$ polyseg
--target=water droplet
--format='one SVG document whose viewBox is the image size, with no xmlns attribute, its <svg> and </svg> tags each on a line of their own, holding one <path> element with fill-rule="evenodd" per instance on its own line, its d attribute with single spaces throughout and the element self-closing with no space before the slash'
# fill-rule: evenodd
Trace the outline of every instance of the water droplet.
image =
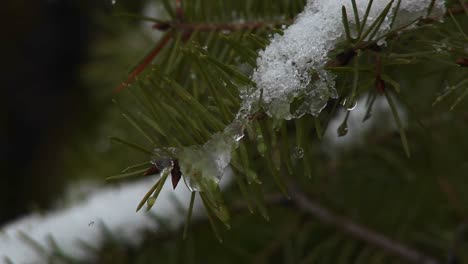
<svg viewBox="0 0 468 264">
<path fill-rule="evenodd" d="M 191 79 L 193 80 L 197 79 L 197 77 L 195 73 L 191 73 L 190 76 Z"/>
<path fill-rule="evenodd" d="M 343 106 L 349 111 L 350 111 L 354 110 L 357 106 L 357 102 L 358 101 L 354 100 L 348 103 L 348 99 L 346 98 L 345 98 L 342 103 L 342 107 Z"/>
<path fill-rule="evenodd" d="M 165 150 L 157 148 L 153 150 L 153 153 L 150 162 L 156 166 L 161 171 L 166 168 L 172 166 L 172 157 L 169 156 L 169 152 L 170 153 L 174 151 L 174 149 L 167 149 Z"/>
<path fill-rule="evenodd" d="M 202 146 L 194 146 L 182 148 L 177 155 L 184 181 L 188 188 L 192 191 L 204 191 L 217 185 L 224 174 L 230 163 L 232 150 L 236 147 L 237 143 L 234 140 L 234 136 L 229 130 L 222 133 L 214 133 L 213 137 Z M 231 126 L 227 126 L 230 129 L 236 126 Z"/>
<path fill-rule="evenodd" d="M 346 121 L 344 122 L 338 127 L 337 132 L 339 137 L 345 136 L 348 132 L 348 126 Z"/>
<path fill-rule="evenodd" d="M 114 5 L 116 4 L 116 0 L 111 0 L 111 4 Z"/>
<path fill-rule="evenodd" d="M 302 159 L 304 156 L 304 151 L 303 149 L 299 147 L 295 147 L 293 153 L 293 157 L 296 159 Z"/>
<path fill-rule="evenodd" d="M 355 102 L 351 102 L 349 106 L 347 108 L 348 111 L 351 111 L 355 109 L 357 105 L 357 101 L 353 101 Z"/>
<path fill-rule="evenodd" d="M 286 25 L 282 25 L 281 27 L 284 31 L 287 27 Z"/>
</svg>

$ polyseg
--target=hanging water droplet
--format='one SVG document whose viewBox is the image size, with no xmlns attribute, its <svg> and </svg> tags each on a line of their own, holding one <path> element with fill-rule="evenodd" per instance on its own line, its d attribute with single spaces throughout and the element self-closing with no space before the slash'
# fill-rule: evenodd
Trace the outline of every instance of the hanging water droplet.
<svg viewBox="0 0 468 264">
<path fill-rule="evenodd" d="M 345 136 L 348 132 L 348 126 L 346 121 L 344 122 L 338 127 L 337 132 L 339 137 Z"/>
<path fill-rule="evenodd" d="M 355 100 L 348 102 L 348 98 L 345 98 L 341 104 L 344 107 L 349 111 L 350 111 L 354 110 L 357 106 L 357 101 Z"/>
<path fill-rule="evenodd" d="M 169 156 L 169 152 L 170 153 L 176 150 L 169 148 L 164 150 L 162 149 L 157 148 L 153 150 L 153 151 L 150 162 L 154 165 L 161 171 L 166 168 L 172 166 L 172 157 Z"/>
<path fill-rule="evenodd" d="M 191 192 L 198 192 L 202 191 L 202 189 L 199 183 L 198 178 L 201 178 L 201 172 L 197 171 L 190 175 L 186 174 L 185 173 L 183 179 L 186 185 Z"/>
<path fill-rule="evenodd" d="M 191 73 L 190 76 L 191 79 L 193 80 L 197 79 L 197 77 L 195 73 Z"/>
<path fill-rule="evenodd" d="M 302 159 L 304 156 L 304 151 L 303 149 L 299 147 L 295 147 L 293 153 L 293 157 L 296 159 Z"/>
<path fill-rule="evenodd" d="M 351 102 L 347 108 L 348 111 L 350 111 L 354 110 L 357 106 L 357 102 L 356 100 L 352 102 Z"/>
<path fill-rule="evenodd" d="M 235 142 L 230 130 L 229 130 L 222 133 L 214 133 L 213 137 L 202 146 L 194 146 L 182 148 L 177 155 L 181 172 L 185 183 L 191 191 L 205 191 L 217 185 L 223 176 L 230 163 L 232 150 L 239 144 Z M 228 127 L 231 129 L 232 124 Z"/>
<path fill-rule="evenodd" d="M 283 25 L 281 26 L 282 30 L 284 30 L 288 27 L 285 25 Z"/>
<path fill-rule="evenodd" d="M 116 0 L 111 0 L 111 4 L 114 5 L 116 4 Z"/>
</svg>

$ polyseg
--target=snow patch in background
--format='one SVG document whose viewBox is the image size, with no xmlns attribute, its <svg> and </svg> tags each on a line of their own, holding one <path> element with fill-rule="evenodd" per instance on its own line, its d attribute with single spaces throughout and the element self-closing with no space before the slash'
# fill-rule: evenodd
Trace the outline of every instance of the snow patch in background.
<svg viewBox="0 0 468 264">
<path fill-rule="evenodd" d="M 81 240 L 98 249 L 103 241 L 102 223 L 119 239 L 135 245 L 143 238 L 142 233 L 146 230 L 158 230 L 157 223 L 144 212 L 135 213 L 136 206 L 155 181 L 155 177 L 114 187 L 105 187 L 93 190 L 84 200 L 66 209 L 50 212 L 45 215 L 31 214 L 3 227 L 0 233 L 0 262 L 7 258 L 16 264 L 37 263 L 47 263 L 41 256 L 19 237 L 19 232 L 23 232 L 50 251 L 50 246 L 47 240 L 48 235 L 53 238 L 66 254 L 79 259 L 90 259 L 89 250 L 82 249 L 78 241 Z M 182 205 L 188 206 L 190 199 L 190 192 L 185 188 L 172 189 L 167 181 L 152 211 L 163 217 L 171 219 L 171 223 L 176 227 L 182 224 L 185 216 L 181 216 L 177 209 L 171 196 L 173 195 L 180 200 Z M 194 217 L 199 216 L 201 204 L 197 202 L 194 209 Z"/>
<path fill-rule="evenodd" d="M 142 11 L 142 15 L 145 17 L 157 18 L 162 20 L 166 20 L 169 21 L 170 19 L 169 17 L 162 6 L 161 2 L 160 2 L 151 1 L 146 4 L 145 5 Z M 163 35 L 163 31 L 153 29 L 152 25 L 153 26 L 155 23 L 150 21 L 142 21 L 141 23 L 141 27 L 144 32 L 154 41 L 156 41 L 160 40 Z"/>
</svg>

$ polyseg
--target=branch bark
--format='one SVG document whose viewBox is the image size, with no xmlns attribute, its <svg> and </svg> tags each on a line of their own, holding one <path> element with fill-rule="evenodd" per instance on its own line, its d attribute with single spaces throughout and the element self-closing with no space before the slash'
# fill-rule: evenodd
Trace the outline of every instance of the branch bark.
<svg viewBox="0 0 468 264">
<path fill-rule="evenodd" d="M 384 235 L 356 223 L 351 220 L 335 214 L 323 207 L 319 204 L 311 200 L 295 186 L 290 186 L 290 192 L 293 202 L 296 207 L 304 212 L 313 216 L 325 223 L 333 226 L 353 236 L 358 239 L 382 249 L 387 252 L 393 255 L 401 258 L 409 262 L 421 264 L 441 264 L 442 262 L 417 250 L 389 238 Z"/>
</svg>

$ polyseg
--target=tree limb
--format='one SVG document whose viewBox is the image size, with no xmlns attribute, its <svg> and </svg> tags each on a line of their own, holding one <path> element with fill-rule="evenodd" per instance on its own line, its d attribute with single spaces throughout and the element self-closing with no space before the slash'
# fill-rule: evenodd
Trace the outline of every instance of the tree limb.
<svg viewBox="0 0 468 264">
<path fill-rule="evenodd" d="M 297 208 L 308 214 L 312 215 L 321 221 L 336 227 L 341 230 L 359 239 L 384 250 L 385 251 L 393 255 L 413 263 L 426 264 L 438 264 L 443 263 L 438 260 L 414 249 L 404 245 L 397 241 L 391 239 L 366 227 L 359 225 L 351 220 L 337 215 L 331 212 L 317 203 L 311 200 L 295 186 L 290 186 L 290 194 L 294 204 Z"/>
</svg>

